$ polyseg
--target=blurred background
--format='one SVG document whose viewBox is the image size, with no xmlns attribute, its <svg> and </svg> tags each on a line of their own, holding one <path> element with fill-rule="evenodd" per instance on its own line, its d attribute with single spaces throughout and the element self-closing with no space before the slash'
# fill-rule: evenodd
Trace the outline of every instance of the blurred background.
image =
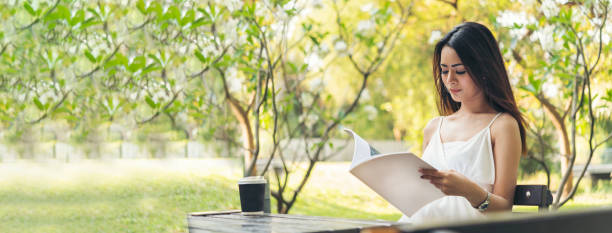
<svg viewBox="0 0 612 233">
<path fill-rule="evenodd" d="M 528 154 L 521 159 L 519 184 L 547 184 L 555 197 L 552 208 L 559 211 L 612 204 L 612 186 L 609 181 L 612 168 L 612 60 L 610 56 L 612 25 L 609 0 L 522 0 L 504 1 L 440 0 L 415 1 L 401 0 L 378 1 L 364 0 L 268 0 L 264 1 L 220 0 L 114 0 L 4 0 L 0 5 L 0 168 L 0 232 L 72 232 L 76 231 L 113 232 L 185 232 L 187 212 L 240 209 L 236 181 L 244 175 L 266 175 L 271 185 L 272 212 L 353 218 L 397 220 L 401 213 L 348 173 L 353 144 L 341 128 L 351 128 L 382 152 L 411 151 L 420 155 L 423 128 L 431 118 L 438 116 L 431 64 L 434 43 L 459 23 L 471 20 L 486 25 L 498 40 L 518 104 L 528 123 Z"/>
</svg>

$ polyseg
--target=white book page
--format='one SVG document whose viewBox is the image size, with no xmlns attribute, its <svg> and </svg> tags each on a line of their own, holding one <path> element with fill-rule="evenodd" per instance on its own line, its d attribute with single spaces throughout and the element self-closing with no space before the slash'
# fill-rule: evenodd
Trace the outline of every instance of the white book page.
<svg viewBox="0 0 612 233">
<path fill-rule="evenodd" d="M 364 140 L 351 130 L 344 130 L 352 134 L 355 140 L 355 150 L 350 172 L 404 214 L 410 216 L 422 207 L 431 202 L 444 196 L 442 192 L 427 180 L 420 178 L 419 168 L 425 168 L 436 169 L 412 153 L 396 153 L 377 155 L 372 156 L 373 148 Z"/>
</svg>

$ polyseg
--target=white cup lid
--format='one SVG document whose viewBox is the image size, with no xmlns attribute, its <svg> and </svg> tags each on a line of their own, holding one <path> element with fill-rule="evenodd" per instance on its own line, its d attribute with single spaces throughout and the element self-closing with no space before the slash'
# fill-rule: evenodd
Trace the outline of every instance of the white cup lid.
<svg viewBox="0 0 612 233">
<path fill-rule="evenodd" d="M 264 177 L 262 176 L 249 176 L 247 177 L 241 178 L 238 182 L 238 184 L 253 184 L 266 183 L 266 181 Z"/>
</svg>

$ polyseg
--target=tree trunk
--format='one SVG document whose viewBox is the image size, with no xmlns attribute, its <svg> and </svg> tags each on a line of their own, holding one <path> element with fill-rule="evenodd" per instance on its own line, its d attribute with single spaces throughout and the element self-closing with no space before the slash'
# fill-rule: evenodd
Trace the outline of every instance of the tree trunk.
<svg viewBox="0 0 612 233">
<path fill-rule="evenodd" d="M 551 120 L 557 132 L 559 143 L 560 154 L 561 168 L 561 173 L 562 177 L 566 172 L 569 172 L 568 178 L 566 183 L 564 187 L 559 187 L 559 189 L 562 189 L 562 199 L 566 197 L 571 192 L 573 185 L 573 175 L 571 171 L 568 171 L 571 161 L 571 152 L 570 143 L 566 127 L 564 123 L 564 120 L 554 107 L 545 97 L 541 96 L 535 97 L 541 102 L 544 108 L 546 113 Z"/>
<path fill-rule="evenodd" d="M 235 100 L 230 98 L 228 102 L 231 108 L 233 114 L 239 122 L 241 129 L 243 137 L 244 161 L 245 168 L 244 173 L 245 176 L 255 176 L 257 173 L 257 169 L 253 164 L 253 168 L 249 174 L 248 169 L 252 166 L 251 163 L 256 163 L 253 161 L 254 155 L 255 146 L 253 134 L 250 123 L 248 117 L 247 112 L 240 107 L 239 103 Z"/>
</svg>

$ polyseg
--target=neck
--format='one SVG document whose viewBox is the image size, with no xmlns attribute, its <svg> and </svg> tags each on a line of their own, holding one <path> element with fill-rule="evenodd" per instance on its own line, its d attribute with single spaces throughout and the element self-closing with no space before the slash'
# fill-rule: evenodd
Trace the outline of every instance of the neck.
<svg viewBox="0 0 612 233">
<path fill-rule="evenodd" d="M 462 114 L 468 114 L 489 113 L 493 113 L 497 112 L 485 101 L 484 95 L 480 94 L 479 98 L 476 98 L 469 100 L 462 101 L 461 104 L 460 109 L 456 112 Z"/>
</svg>

